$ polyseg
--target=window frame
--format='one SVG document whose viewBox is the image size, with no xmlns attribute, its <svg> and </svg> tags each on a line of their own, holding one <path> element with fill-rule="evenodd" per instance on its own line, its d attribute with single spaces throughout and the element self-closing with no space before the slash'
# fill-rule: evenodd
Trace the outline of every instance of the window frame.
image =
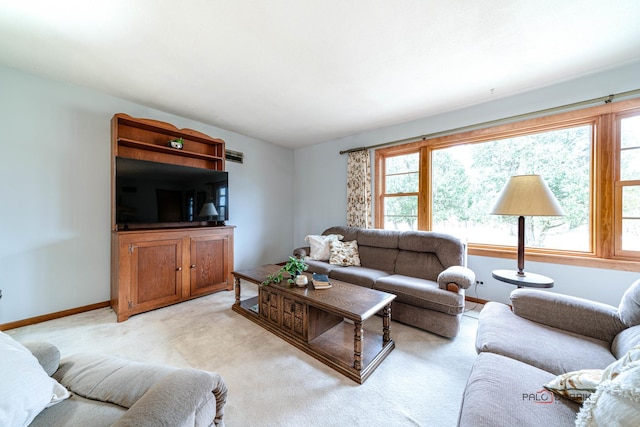
<svg viewBox="0 0 640 427">
<path fill-rule="evenodd" d="M 640 259 L 640 251 L 626 250 L 622 249 L 622 228 L 623 216 L 622 211 L 623 203 L 623 188 L 629 186 L 640 186 L 640 179 L 632 180 L 623 180 L 621 177 L 621 161 L 622 149 L 621 145 L 622 141 L 622 120 L 629 117 L 640 116 L 640 108 L 618 113 L 614 116 L 615 143 L 615 155 L 614 202 L 614 209 L 616 213 L 614 220 L 615 234 L 618 237 L 615 242 L 614 251 L 615 258 L 634 260 Z"/>
<path fill-rule="evenodd" d="M 418 212 L 418 230 L 430 230 L 432 222 L 431 211 L 431 154 L 433 150 L 464 144 L 477 143 L 587 124 L 593 125 L 593 139 L 591 161 L 590 197 L 591 201 L 590 222 L 591 251 L 578 252 L 527 247 L 526 258 L 531 261 L 632 271 L 640 271 L 640 252 L 621 251 L 621 224 L 622 220 L 621 201 L 622 188 L 619 184 L 619 172 L 620 138 L 619 125 L 621 118 L 640 114 L 640 98 L 613 103 L 519 121 L 426 139 L 414 142 L 375 150 L 375 228 L 384 228 L 384 175 L 386 158 L 416 152 L 420 152 Z M 505 258 L 512 258 L 516 252 L 515 241 L 513 246 L 468 243 L 468 252 L 472 255 Z"/>
</svg>

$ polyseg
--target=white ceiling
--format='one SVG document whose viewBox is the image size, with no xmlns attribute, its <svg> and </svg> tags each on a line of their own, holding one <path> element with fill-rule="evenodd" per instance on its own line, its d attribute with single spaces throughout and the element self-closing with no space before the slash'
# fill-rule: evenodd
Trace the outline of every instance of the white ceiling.
<svg viewBox="0 0 640 427">
<path fill-rule="evenodd" d="M 631 62 L 640 59 L 640 0 L 419 0 L 101 0 L 0 0 L 0 64 L 89 88 L 286 147 L 300 147 L 477 104 Z"/>
</svg>

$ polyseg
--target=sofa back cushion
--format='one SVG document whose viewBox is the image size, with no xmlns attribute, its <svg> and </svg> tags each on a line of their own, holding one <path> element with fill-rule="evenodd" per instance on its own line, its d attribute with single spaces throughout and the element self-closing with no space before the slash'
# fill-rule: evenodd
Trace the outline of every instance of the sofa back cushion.
<svg viewBox="0 0 640 427">
<path fill-rule="evenodd" d="M 618 359 L 625 355 L 630 349 L 640 344 L 640 324 L 626 329 L 617 334 L 612 343 L 611 347 L 611 351 L 615 358 Z"/>
<path fill-rule="evenodd" d="M 397 248 L 384 248 L 369 246 L 358 245 L 358 249 L 360 257 L 361 266 L 385 271 L 391 274 L 395 271 L 396 260 L 399 252 Z"/>
<path fill-rule="evenodd" d="M 466 258 L 464 245 L 461 240 L 451 235 L 435 232 L 413 231 L 403 233 L 399 241 L 398 248 L 402 250 L 434 254 L 437 258 L 442 267 L 441 271 L 451 266 L 458 265 L 466 266 Z"/>
<path fill-rule="evenodd" d="M 638 279 L 626 290 L 622 297 L 618 310 L 618 315 L 624 324 L 629 327 L 633 326 L 640 325 L 640 279 Z"/>
<path fill-rule="evenodd" d="M 437 275 L 445 269 L 438 258 L 434 253 L 426 252 L 416 252 L 403 250 L 405 251 L 399 251 L 395 268 L 395 273 L 402 275 L 425 279 L 433 281 L 437 281 Z"/>
<path fill-rule="evenodd" d="M 321 235 L 326 235 L 335 234 L 342 235 L 343 237 L 342 241 L 348 241 L 357 240 L 358 228 L 354 227 L 342 226 L 336 226 L 326 229 Z"/>
</svg>

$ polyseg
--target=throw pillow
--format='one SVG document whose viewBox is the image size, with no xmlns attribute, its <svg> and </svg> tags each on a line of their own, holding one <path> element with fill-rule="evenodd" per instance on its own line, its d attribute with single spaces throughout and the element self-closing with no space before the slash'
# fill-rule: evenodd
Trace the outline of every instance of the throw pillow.
<svg viewBox="0 0 640 427">
<path fill-rule="evenodd" d="M 603 372 L 602 381 L 606 380 L 615 379 L 616 376 L 620 374 L 621 371 L 625 369 L 627 365 L 640 360 L 640 345 L 638 345 L 633 347 L 622 357 L 608 366 Z"/>
<path fill-rule="evenodd" d="M 353 240 L 354 241 L 343 242 L 336 240 L 330 240 L 330 256 L 329 261 L 331 265 L 350 266 L 361 266 L 360 262 L 357 241 Z"/>
<path fill-rule="evenodd" d="M 594 392 L 600 383 L 603 376 L 603 370 L 597 369 L 585 369 L 566 373 L 558 376 L 550 382 L 544 385 L 546 389 L 561 397 L 569 399 L 576 402 L 581 403 L 588 399 L 590 395 Z"/>
<path fill-rule="evenodd" d="M 544 385 L 544 387 L 559 396 L 564 397 L 579 403 L 586 401 L 602 382 L 614 379 L 630 365 L 633 363 L 640 363 L 640 344 L 630 349 L 624 356 L 612 363 L 605 370 L 588 369 L 570 372 L 560 375 L 550 382 Z"/>
<path fill-rule="evenodd" d="M 603 427 L 618 426 L 640 426 L 640 362 L 633 362 L 624 367 L 620 373 L 613 379 L 603 381 L 587 401 L 583 404 L 576 418 L 576 426 L 583 427 L 590 427 L 599 426 Z"/>
<path fill-rule="evenodd" d="M 307 235 L 304 240 L 310 243 L 310 252 L 309 259 L 316 260 L 324 261 L 329 260 L 330 256 L 330 251 L 329 242 L 332 240 L 342 240 L 344 236 L 337 234 L 331 234 L 327 235 Z"/>
<path fill-rule="evenodd" d="M 51 406 L 69 397 L 69 392 L 53 378 L 49 377 L 37 360 L 24 346 L 5 333 L 0 332 L 0 418 L 6 425 L 17 426 L 28 426 L 38 414 L 47 407 Z"/>
</svg>

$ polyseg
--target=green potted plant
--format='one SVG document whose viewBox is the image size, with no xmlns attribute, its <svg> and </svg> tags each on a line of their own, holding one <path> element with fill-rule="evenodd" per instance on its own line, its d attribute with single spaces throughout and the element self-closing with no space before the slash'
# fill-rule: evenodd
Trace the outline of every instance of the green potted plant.
<svg viewBox="0 0 640 427">
<path fill-rule="evenodd" d="M 288 260 L 283 267 L 279 270 L 273 275 L 269 275 L 266 280 L 261 285 L 268 285 L 271 283 L 280 283 L 283 279 L 283 272 L 289 273 L 290 277 L 287 281 L 290 284 L 294 284 L 297 276 L 301 274 L 308 269 L 308 265 L 304 261 L 304 259 L 290 256 Z"/>
<path fill-rule="evenodd" d="M 182 137 L 178 137 L 180 138 L 175 138 L 168 141 L 168 145 L 173 148 L 176 149 L 182 149 L 184 141 Z"/>
</svg>

